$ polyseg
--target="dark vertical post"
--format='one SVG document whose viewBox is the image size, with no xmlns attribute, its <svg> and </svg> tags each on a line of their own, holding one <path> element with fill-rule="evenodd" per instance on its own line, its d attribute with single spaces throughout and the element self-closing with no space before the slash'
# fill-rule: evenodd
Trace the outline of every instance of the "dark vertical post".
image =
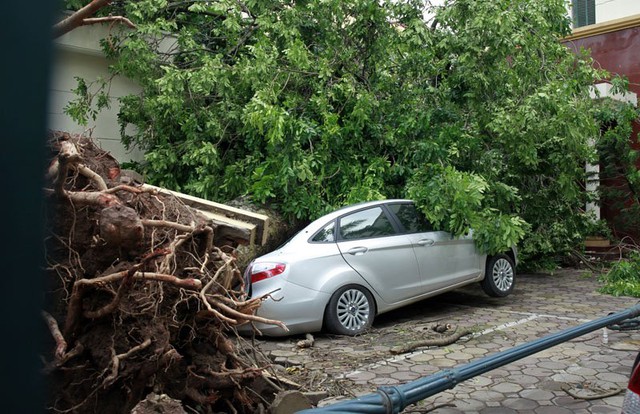
<svg viewBox="0 0 640 414">
<path fill-rule="evenodd" d="M 44 384 L 40 375 L 40 347 L 45 330 L 40 317 L 43 290 L 42 265 L 43 261 L 42 194 L 41 189 L 44 159 L 49 68 L 50 61 L 52 17 L 57 1 L 43 0 L 39 1 L 12 1 L 3 3 L 3 15 L 0 33 L 3 40 L 0 71 L 0 173 L 2 184 L 0 188 L 0 226 L 2 237 L 0 245 L 0 333 L 2 345 L 0 351 L 0 371 L 3 375 L 2 410 L 8 413 L 35 413 L 44 411 Z"/>
</svg>

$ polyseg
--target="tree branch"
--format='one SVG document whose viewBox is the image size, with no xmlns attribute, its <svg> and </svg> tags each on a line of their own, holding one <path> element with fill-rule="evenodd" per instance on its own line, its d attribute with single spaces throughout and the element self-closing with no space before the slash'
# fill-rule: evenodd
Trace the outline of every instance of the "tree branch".
<svg viewBox="0 0 640 414">
<path fill-rule="evenodd" d="M 472 333 L 472 330 L 464 329 L 442 338 L 419 340 L 410 342 L 406 344 L 393 347 L 390 351 L 393 354 L 397 354 L 406 353 L 412 351 L 417 348 L 431 346 L 445 346 L 455 342 L 464 336 L 468 335 Z"/>
<path fill-rule="evenodd" d="M 91 18 L 86 18 L 82 20 L 82 25 L 87 25 L 103 23 L 111 22 L 114 23 L 116 22 L 121 23 L 135 30 L 136 26 L 132 21 L 127 18 L 123 16 L 105 16 L 107 17 Z"/>
<path fill-rule="evenodd" d="M 57 38 L 67 33 L 80 26 L 108 22 L 118 22 L 124 24 L 129 27 L 136 28 L 135 24 L 125 17 L 121 16 L 111 16 L 96 18 L 91 18 L 97 11 L 107 6 L 112 0 L 94 0 L 68 17 L 59 22 L 53 26 L 53 38 Z"/>
</svg>

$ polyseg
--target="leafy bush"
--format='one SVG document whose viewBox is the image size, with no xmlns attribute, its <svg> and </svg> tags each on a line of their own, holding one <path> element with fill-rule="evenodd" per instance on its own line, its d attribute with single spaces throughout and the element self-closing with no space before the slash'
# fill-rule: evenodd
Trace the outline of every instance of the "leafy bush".
<svg viewBox="0 0 640 414">
<path fill-rule="evenodd" d="M 640 170 L 637 169 L 639 154 L 633 147 L 630 138 L 634 124 L 638 119 L 640 111 L 631 104 L 608 100 L 604 100 L 598 106 L 595 113 L 596 119 L 600 125 L 601 133 L 597 144 L 601 167 L 600 180 L 607 185 L 600 187 L 602 204 L 617 212 L 612 219 L 612 224 L 616 235 L 621 238 L 627 235 L 640 234 Z M 626 83 L 624 79 L 618 78 L 614 84 L 619 89 L 624 90 Z"/>
<path fill-rule="evenodd" d="M 627 296 L 640 297 L 640 252 L 633 252 L 625 259 L 616 262 L 606 275 L 601 276 L 600 280 L 604 282 L 604 286 L 600 289 L 600 292 L 610 294 L 616 296 Z"/>
</svg>

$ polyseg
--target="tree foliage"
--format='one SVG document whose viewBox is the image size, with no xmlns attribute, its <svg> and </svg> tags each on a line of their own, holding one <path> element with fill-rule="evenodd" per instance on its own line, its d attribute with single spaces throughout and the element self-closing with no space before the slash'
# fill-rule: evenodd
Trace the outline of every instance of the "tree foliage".
<svg viewBox="0 0 640 414">
<path fill-rule="evenodd" d="M 616 212 L 611 224 L 616 235 L 620 238 L 640 233 L 640 171 L 637 167 L 639 155 L 629 138 L 631 136 L 634 124 L 639 119 L 640 111 L 630 103 L 624 103 L 606 98 L 600 101 L 596 107 L 596 120 L 600 128 L 600 135 L 597 145 L 601 168 L 599 177 L 603 184 L 600 197 L 602 203 Z M 613 81 L 614 92 L 620 93 L 626 89 L 629 80 L 618 78 Z"/>
<path fill-rule="evenodd" d="M 104 41 L 105 51 L 113 61 L 112 71 L 137 80 L 144 92 L 123 98 L 120 119 L 124 143 L 145 149 L 146 161 L 139 166 L 152 183 L 222 201 L 249 194 L 257 203 L 268 203 L 294 218 L 309 219 L 347 203 L 387 197 L 412 197 L 435 224 L 460 236 L 472 228 L 480 247 L 493 253 L 523 240 L 520 249 L 523 259 L 548 258 L 571 247 L 586 231 L 584 179 L 584 163 L 595 156 L 587 141 L 597 133 L 587 87 L 606 74 L 594 70 L 587 54 L 576 55 L 558 41 L 571 31 L 563 0 L 448 0 L 443 7 L 431 7 L 428 1 L 310 0 L 184 1 L 144 0 L 118 2 L 119 12 L 134 22 L 137 28 Z"/>
</svg>

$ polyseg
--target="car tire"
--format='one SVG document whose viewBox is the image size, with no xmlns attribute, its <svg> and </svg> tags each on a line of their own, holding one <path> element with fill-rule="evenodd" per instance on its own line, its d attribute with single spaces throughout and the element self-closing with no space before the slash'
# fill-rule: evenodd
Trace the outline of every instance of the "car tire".
<svg viewBox="0 0 640 414">
<path fill-rule="evenodd" d="M 375 316 L 375 303 L 371 294 L 367 289 L 357 285 L 348 285 L 339 289 L 333 294 L 325 311 L 325 326 L 327 330 L 332 333 L 351 336 L 363 333 L 371 327 Z"/>
<path fill-rule="evenodd" d="M 513 260 L 508 256 L 504 254 L 499 254 L 497 255 L 488 257 L 486 265 L 485 277 L 481 282 L 481 286 L 486 294 L 493 297 L 504 297 L 510 294 L 514 290 L 516 272 Z"/>
</svg>

